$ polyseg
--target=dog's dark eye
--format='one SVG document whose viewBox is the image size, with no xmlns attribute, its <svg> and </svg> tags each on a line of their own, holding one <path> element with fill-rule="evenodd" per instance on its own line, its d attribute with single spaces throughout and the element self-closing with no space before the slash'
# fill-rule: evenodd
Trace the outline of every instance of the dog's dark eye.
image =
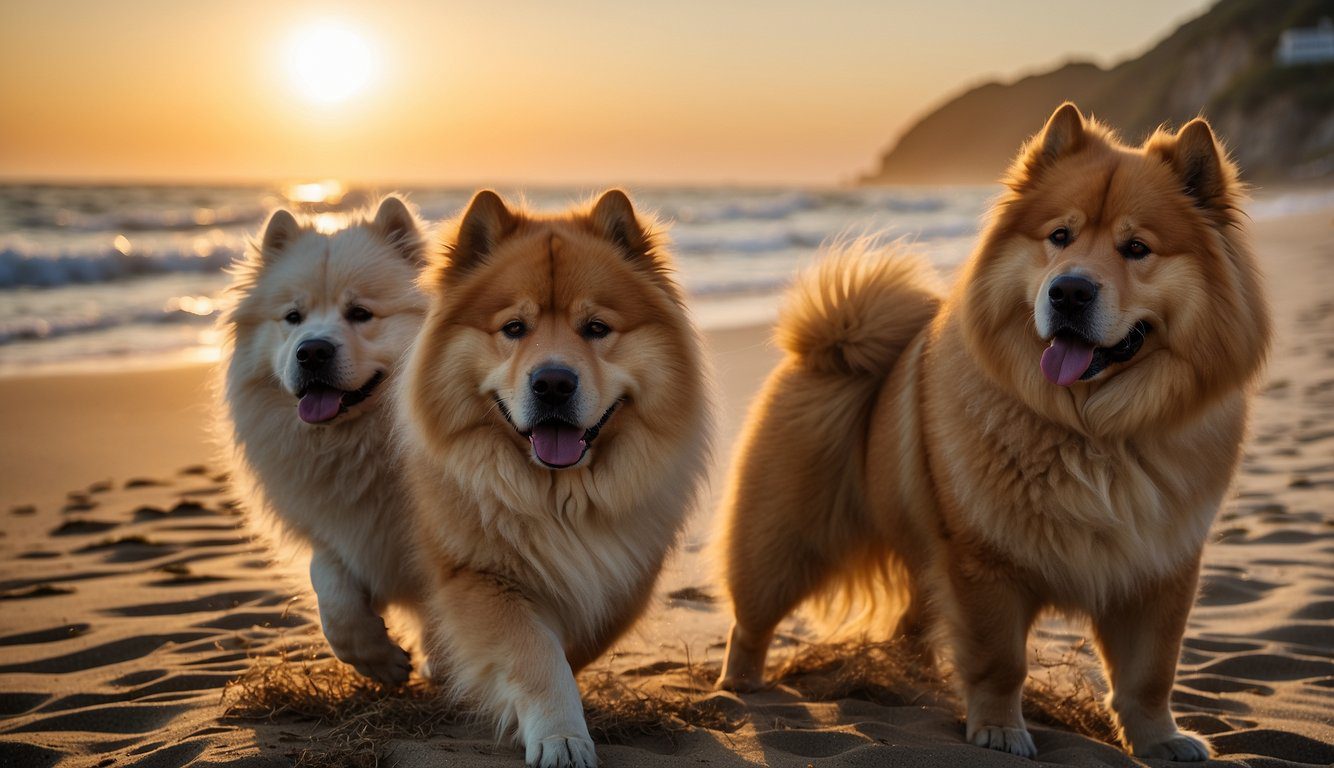
<svg viewBox="0 0 1334 768">
<path fill-rule="evenodd" d="M 374 317 L 371 311 L 361 306 L 353 306 L 347 312 L 346 316 L 349 321 L 355 323 L 363 323 L 368 321 Z"/>
<path fill-rule="evenodd" d="M 604 338 L 610 333 L 611 329 L 604 323 L 597 320 L 593 320 L 586 324 L 582 330 L 582 334 L 587 338 L 594 339 Z"/>
<path fill-rule="evenodd" d="M 1142 259 L 1151 253 L 1149 247 L 1141 241 L 1137 240 L 1130 240 L 1122 249 L 1122 253 L 1126 258 L 1135 259 Z"/>
<path fill-rule="evenodd" d="M 516 320 L 510 322 L 503 326 L 501 330 L 504 335 L 512 339 L 516 339 L 520 338 L 526 334 L 527 328 L 525 324 L 521 321 Z"/>
<path fill-rule="evenodd" d="M 1048 236 L 1048 240 L 1053 244 L 1059 247 L 1063 247 L 1069 244 L 1071 238 L 1068 228 L 1064 227 L 1059 227 Z"/>
<path fill-rule="evenodd" d="M 284 316 L 284 320 L 291 325 L 297 325 L 302 322 L 303 318 L 300 312 L 294 309 L 290 311 Z"/>
</svg>

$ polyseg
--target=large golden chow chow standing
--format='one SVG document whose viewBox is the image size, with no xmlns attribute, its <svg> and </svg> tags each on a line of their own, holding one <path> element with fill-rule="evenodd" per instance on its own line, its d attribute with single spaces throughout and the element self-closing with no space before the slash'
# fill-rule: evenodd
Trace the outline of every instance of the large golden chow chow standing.
<svg viewBox="0 0 1334 768">
<path fill-rule="evenodd" d="M 478 702 L 524 745 L 529 765 L 590 766 L 597 763 L 573 673 L 599 656 L 630 626 L 646 606 L 659 571 L 697 495 L 710 444 L 707 393 L 699 340 L 687 316 L 659 237 L 620 191 L 609 191 L 589 210 L 545 218 L 509 208 L 490 191 L 478 193 L 456 228 L 443 236 L 441 260 L 427 281 L 432 306 L 410 357 L 400 411 L 402 443 L 416 513 L 412 524 L 417 563 L 432 592 L 429 626 L 431 668 L 460 695 Z"/>
<path fill-rule="evenodd" d="M 832 256 L 797 284 L 778 326 L 778 341 L 788 352 L 754 405 L 726 499 L 726 575 L 736 617 L 720 685 L 741 690 L 761 684 L 766 650 L 776 623 L 805 598 L 865 585 L 881 573 L 908 598 L 899 627 L 910 634 L 934 626 L 945 641 L 966 705 L 966 738 L 980 745 L 1031 757 L 1037 750 L 1020 714 L 1028 630 L 1040 611 L 1052 609 L 1089 617 L 1110 685 L 1109 703 L 1127 748 L 1140 755 L 1199 761 L 1209 754 L 1203 739 L 1178 731 L 1168 706 L 1183 631 L 1194 598 L 1203 544 L 1239 459 L 1252 383 L 1267 351 L 1270 321 L 1255 258 L 1245 235 L 1236 172 L 1201 119 L 1172 134 L 1160 131 L 1132 149 L 1066 103 L 1019 155 L 978 247 L 947 297 L 935 293 L 928 269 L 899 257 L 851 252 Z M 889 593 L 861 590 L 861 600 L 888 599 Z"/>
</svg>

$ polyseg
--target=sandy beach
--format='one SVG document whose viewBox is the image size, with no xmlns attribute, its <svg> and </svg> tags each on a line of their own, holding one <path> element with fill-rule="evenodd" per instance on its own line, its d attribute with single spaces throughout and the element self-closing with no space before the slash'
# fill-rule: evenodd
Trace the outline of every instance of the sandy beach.
<svg viewBox="0 0 1334 768">
<path fill-rule="evenodd" d="M 383 699 L 329 661 L 307 585 L 286 578 L 249 534 L 208 441 L 210 372 L 199 366 L 152 371 L 0 378 L 0 766 L 123 766 L 349 764 L 519 766 L 522 753 L 495 740 L 486 726 L 434 711 L 419 689 Z M 1334 213 L 1323 211 L 1260 221 L 1254 229 L 1278 323 L 1275 346 L 1234 493 L 1217 518 L 1173 696 L 1181 725 L 1211 735 L 1220 765 L 1261 767 L 1334 764 Z M 963 744 L 960 717 L 946 686 L 928 679 L 896 680 L 889 662 L 877 671 L 878 648 L 829 653 L 798 616 L 782 625 L 770 668 L 797 658 L 774 689 L 742 698 L 710 692 L 730 617 L 707 563 L 712 506 L 698 512 L 662 580 L 651 613 L 616 649 L 582 675 L 603 765 L 820 765 L 1001 766 L 1027 761 Z M 1040 764 L 1080 766 L 1148 765 L 1097 739 L 1095 700 L 1103 695 L 1093 658 L 1076 627 L 1046 619 L 1034 639 L 1035 673 L 1059 706 L 1054 722 L 1033 725 Z M 777 358 L 764 326 L 707 333 L 722 405 L 712 489 L 716 500 L 748 401 Z"/>
</svg>

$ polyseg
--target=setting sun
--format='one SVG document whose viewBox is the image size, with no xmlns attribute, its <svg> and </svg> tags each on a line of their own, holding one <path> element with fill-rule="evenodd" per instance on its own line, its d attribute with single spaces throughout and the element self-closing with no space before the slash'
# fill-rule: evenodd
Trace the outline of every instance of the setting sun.
<svg viewBox="0 0 1334 768">
<path fill-rule="evenodd" d="M 303 28 L 295 33 L 288 42 L 285 51 L 287 69 L 294 88 L 305 99 L 316 104 L 332 104 L 344 101 L 362 91 L 371 79 L 375 66 L 371 49 L 363 37 L 353 30 L 334 22 L 321 22 Z"/>
</svg>

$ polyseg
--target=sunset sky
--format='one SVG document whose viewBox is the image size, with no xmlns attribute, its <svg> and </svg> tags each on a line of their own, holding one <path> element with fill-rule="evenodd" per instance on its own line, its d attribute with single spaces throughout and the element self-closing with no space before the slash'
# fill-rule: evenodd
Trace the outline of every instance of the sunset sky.
<svg viewBox="0 0 1334 768">
<path fill-rule="evenodd" d="M 973 84 L 1011 78 L 1077 58 L 1110 64 L 1141 52 L 1209 5 L 1208 0 L 1129 0 L 1121 3 L 947 0 L 915 3 L 839 0 L 816 2 L 492 2 L 182 2 L 178 0 L 0 0 L 0 176 L 12 179 L 143 180 L 256 180 L 336 177 L 356 181 L 402 183 L 838 183 L 861 173 L 916 117 Z"/>
</svg>

